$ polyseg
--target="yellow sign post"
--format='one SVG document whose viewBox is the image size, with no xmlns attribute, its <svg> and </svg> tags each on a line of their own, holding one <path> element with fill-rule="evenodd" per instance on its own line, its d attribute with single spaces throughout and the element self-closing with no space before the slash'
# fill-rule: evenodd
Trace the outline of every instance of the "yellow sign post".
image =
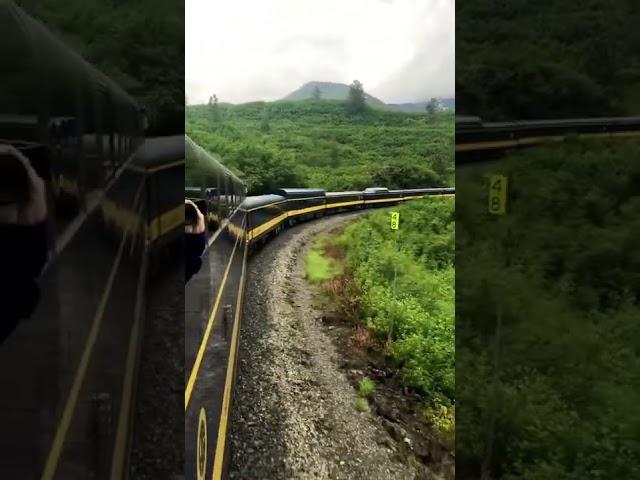
<svg viewBox="0 0 640 480">
<path fill-rule="evenodd" d="M 508 181 L 506 176 L 500 175 L 489 175 L 489 193 L 488 197 L 489 201 L 488 206 L 488 210 L 490 214 L 499 215 L 503 215 L 506 213 L 507 199 L 507 187 Z"/>
<path fill-rule="evenodd" d="M 399 212 L 392 212 L 391 215 L 391 229 L 394 230 L 398 230 L 399 228 Z"/>
</svg>

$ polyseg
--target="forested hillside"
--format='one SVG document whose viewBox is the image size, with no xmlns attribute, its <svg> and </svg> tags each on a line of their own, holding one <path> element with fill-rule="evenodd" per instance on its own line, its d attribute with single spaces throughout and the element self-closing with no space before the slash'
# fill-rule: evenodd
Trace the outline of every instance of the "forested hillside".
<svg viewBox="0 0 640 480">
<path fill-rule="evenodd" d="M 361 189 L 375 185 L 393 188 L 428 187 L 452 185 L 454 177 L 453 158 L 454 128 L 453 114 L 438 112 L 432 115 L 425 113 L 408 114 L 367 108 L 361 113 L 353 114 L 348 112 L 343 101 L 307 100 L 294 102 L 258 102 L 234 106 L 218 104 L 191 106 L 187 108 L 186 131 L 193 139 L 209 151 L 220 156 L 223 163 L 250 183 L 250 194 L 258 194 L 281 186 L 320 187 L 329 190 Z"/>
<path fill-rule="evenodd" d="M 460 113 L 478 115 L 486 119 L 524 119 L 633 114 L 640 111 L 640 3 L 635 0 L 586 0 L 579 3 L 548 0 L 528 1 L 477 0 L 456 3 L 456 93 Z"/>
<path fill-rule="evenodd" d="M 146 107 L 150 122 L 149 134 L 154 135 L 181 132 L 183 128 L 184 94 L 184 3 L 170 0 L 138 0 L 134 2 L 99 0 L 67 0 L 62 6 L 59 0 L 25 0 L 18 3 L 30 14 L 42 22 L 68 45 L 117 83 Z"/>
<path fill-rule="evenodd" d="M 638 425 L 640 402 L 639 376 L 640 261 L 637 246 L 640 235 L 640 170 L 638 141 L 572 141 L 560 147 L 554 145 L 511 155 L 487 171 L 509 176 L 509 205 L 506 217 L 490 216 L 487 212 L 487 181 L 481 174 L 459 169 L 457 186 L 456 295 L 457 473 L 462 478 L 479 478 L 482 471 L 497 479 L 588 479 L 637 478 L 640 473 L 640 439 Z"/>
</svg>

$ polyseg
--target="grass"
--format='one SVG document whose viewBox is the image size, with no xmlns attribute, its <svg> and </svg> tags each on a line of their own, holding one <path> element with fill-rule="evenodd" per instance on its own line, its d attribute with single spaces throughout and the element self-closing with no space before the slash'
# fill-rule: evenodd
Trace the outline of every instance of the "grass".
<svg viewBox="0 0 640 480">
<path fill-rule="evenodd" d="M 341 265 L 334 259 L 325 254 L 328 238 L 325 236 L 321 236 L 313 244 L 307 255 L 305 264 L 306 272 L 306 277 L 309 282 L 313 284 L 319 284 L 328 281 L 340 273 L 342 269 Z"/>
<path fill-rule="evenodd" d="M 369 409 L 368 401 L 364 398 L 361 398 L 361 397 L 356 400 L 355 405 L 355 409 L 360 412 L 367 412 Z"/>
<path fill-rule="evenodd" d="M 375 391 L 375 384 L 372 380 L 367 377 L 363 377 L 358 384 L 358 392 L 361 398 L 368 398 L 372 397 Z"/>
</svg>

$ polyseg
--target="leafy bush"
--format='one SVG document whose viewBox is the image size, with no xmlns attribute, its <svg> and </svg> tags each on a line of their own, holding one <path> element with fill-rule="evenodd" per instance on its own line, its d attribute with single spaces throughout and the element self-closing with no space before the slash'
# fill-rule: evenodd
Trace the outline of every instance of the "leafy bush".
<svg viewBox="0 0 640 480">
<path fill-rule="evenodd" d="M 393 208 L 400 212 L 400 231 L 390 231 L 390 213 L 388 209 L 375 212 L 347 227 L 339 241 L 347 253 L 347 262 L 361 293 L 360 320 L 379 336 L 388 340 L 388 353 L 401 370 L 404 383 L 420 392 L 432 403 L 450 406 L 455 398 L 454 356 L 454 204 L 451 199 L 429 198 Z"/>
</svg>

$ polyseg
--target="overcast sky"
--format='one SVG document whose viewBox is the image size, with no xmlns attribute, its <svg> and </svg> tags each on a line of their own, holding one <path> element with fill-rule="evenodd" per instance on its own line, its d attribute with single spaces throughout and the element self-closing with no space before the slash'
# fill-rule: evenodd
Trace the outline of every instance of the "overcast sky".
<svg viewBox="0 0 640 480">
<path fill-rule="evenodd" d="M 455 0 L 186 0 L 186 47 L 185 58 L 186 92 L 189 104 L 205 102 L 214 92 L 222 102 L 238 103 L 259 100 L 277 100 L 311 80 L 349 83 L 356 78 L 363 83 L 366 91 L 388 103 L 426 100 L 431 97 L 454 97 L 455 61 Z"/>
</svg>

